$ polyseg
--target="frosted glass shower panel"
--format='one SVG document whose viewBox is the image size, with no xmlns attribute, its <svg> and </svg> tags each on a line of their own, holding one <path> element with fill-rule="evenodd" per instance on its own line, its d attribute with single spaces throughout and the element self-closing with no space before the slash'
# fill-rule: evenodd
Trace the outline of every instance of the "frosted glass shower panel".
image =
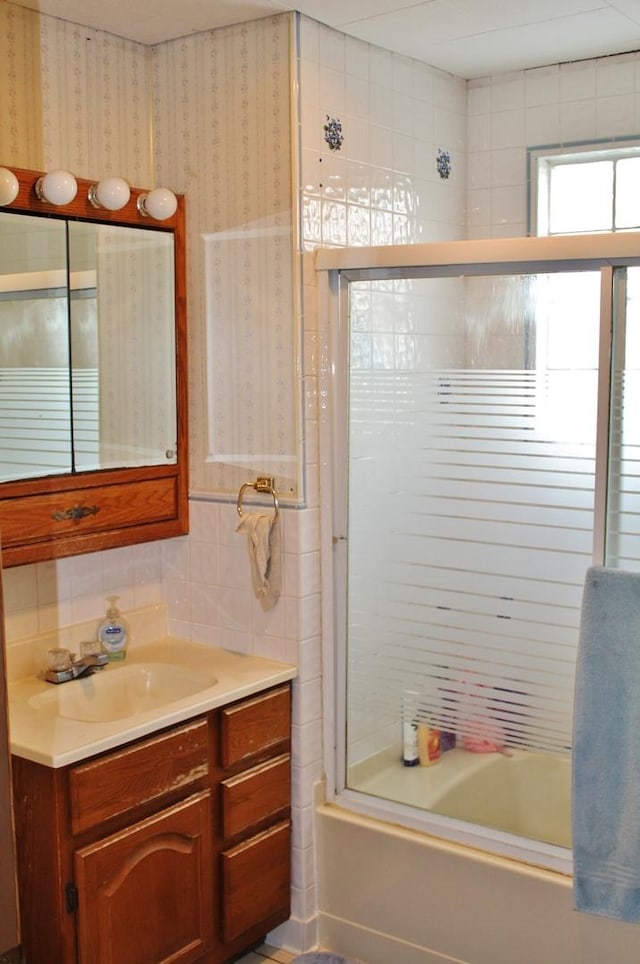
<svg viewBox="0 0 640 964">
<path fill-rule="evenodd" d="M 402 706 L 411 692 L 416 718 L 456 737 L 457 746 L 439 762 L 439 770 L 464 755 L 473 740 L 489 740 L 499 747 L 564 755 L 571 744 L 573 673 L 582 583 L 592 556 L 599 335 L 599 271 L 351 282 L 348 451 L 347 705 L 347 784 L 350 788 L 429 808 L 415 787 L 401 761 Z"/>
<path fill-rule="evenodd" d="M 631 570 L 640 570 L 640 423 L 637 416 L 640 406 L 640 267 L 617 268 L 614 277 L 614 300 L 617 321 L 613 346 L 612 389 L 611 461 L 609 475 L 606 552 L 607 564 Z"/>
</svg>

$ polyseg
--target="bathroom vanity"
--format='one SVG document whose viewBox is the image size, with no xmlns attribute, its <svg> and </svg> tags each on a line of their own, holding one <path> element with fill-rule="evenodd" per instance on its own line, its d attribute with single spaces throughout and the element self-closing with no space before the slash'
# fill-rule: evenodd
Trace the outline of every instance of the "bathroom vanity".
<svg viewBox="0 0 640 964">
<path fill-rule="evenodd" d="M 104 964 L 108 961 L 142 964 L 202 961 L 221 964 L 260 941 L 268 931 L 288 919 L 290 886 L 291 690 L 292 666 L 210 649 L 213 660 L 204 690 L 124 719 L 86 722 L 58 715 L 55 723 L 64 745 L 49 763 L 21 755 L 16 745 L 13 756 L 14 794 L 22 936 L 27 961 L 54 964 Z M 26 681 L 10 688 L 15 700 L 20 688 L 31 689 L 16 729 L 27 736 L 21 752 L 38 758 L 27 719 L 29 712 L 60 714 L 83 703 L 57 701 L 57 711 L 38 702 L 40 682 Z M 136 651 L 129 667 L 157 667 L 173 653 L 173 662 L 164 664 L 179 673 L 174 651 L 168 645 Z M 47 696 L 86 683 L 100 689 L 100 680 L 76 680 L 41 691 Z M 76 724 L 84 730 L 87 746 L 71 748 Z M 186 644 L 190 659 L 197 650 L 206 661 L 208 648 Z M 105 670 L 116 682 L 122 667 Z M 95 754 L 95 746 L 106 743 L 109 748 Z M 137 730 L 145 735 L 128 739 Z"/>
</svg>

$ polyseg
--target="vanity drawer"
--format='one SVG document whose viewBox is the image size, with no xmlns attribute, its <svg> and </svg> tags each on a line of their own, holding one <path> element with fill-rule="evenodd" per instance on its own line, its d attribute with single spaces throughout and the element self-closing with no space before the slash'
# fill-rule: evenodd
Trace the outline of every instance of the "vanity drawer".
<svg viewBox="0 0 640 964">
<path fill-rule="evenodd" d="M 280 746 L 282 750 L 288 749 L 290 744 L 290 724 L 291 702 L 289 686 L 283 686 L 235 705 L 221 709 L 222 766 L 227 768 L 243 762 L 248 762 L 251 758 L 267 751 L 275 751 Z"/>
<path fill-rule="evenodd" d="M 223 781 L 221 785 L 223 838 L 231 838 L 262 822 L 284 811 L 288 811 L 291 795 L 291 777 L 290 754 L 284 754 L 270 761 Z"/>
<path fill-rule="evenodd" d="M 289 821 L 285 821 L 222 854 L 223 924 L 224 941 L 230 941 L 261 921 L 266 921 L 279 914 L 279 923 L 289 916 L 290 896 L 290 847 L 291 829 Z"/>
<path fill-rule="evenodd" d="M 209 730 L 207 718 L 201 719 L 72 768 L 69 773 L 72 834 L 79 834 L 111 818 L 197 782 L 209 774 Z"/>
<path fill-rule="evenodd" d="M 120 484 L 72 489 L 65 492 L 34 494 L 27 497 L 0 499 L 0 529 L 4 546 L 27 543 L 64 535 L 80 534 L 85 530 L 92 532 L 116 529 L 129 524 L 133 516 L 136 525 L 171 519 L 176 516 L 178 500 L 176 478 L 169 476 L 139 483 L 135 486 Z"/>
</svg>

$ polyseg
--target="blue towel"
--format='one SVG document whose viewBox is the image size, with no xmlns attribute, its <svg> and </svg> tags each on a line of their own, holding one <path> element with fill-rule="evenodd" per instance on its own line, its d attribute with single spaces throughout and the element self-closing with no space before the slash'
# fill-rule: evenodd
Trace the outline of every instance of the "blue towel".
<svg viewBox="0 0 640 964">
<path fill-rule="evenodd" d="M 576 910 L 631 922 L 640 922 L 640 573 L 593 566 L 587 571 L 583 595 L 575 690 L 572 806 L 574 869 L 574 898 Z"/>
</svg>

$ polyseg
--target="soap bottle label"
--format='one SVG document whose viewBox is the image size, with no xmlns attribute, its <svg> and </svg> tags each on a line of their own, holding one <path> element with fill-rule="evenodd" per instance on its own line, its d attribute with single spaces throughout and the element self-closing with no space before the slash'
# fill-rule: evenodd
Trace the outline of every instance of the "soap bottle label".
<svg viewBox="0 0 640 964">
<path fill-rule="evenodd" d="M 124 659 L 127 640 L 127 622 L 122 618 L 116 604 L 117 596 L 111 596 L 107 598 L 110 604 L 107 610 L 106 617 L 98 627 L 98 640 L 111 661 Z"/>
<path fill-rule="evenodd" d="M 125 655 L 126 633 L 123 627 L 117 624 L 110 624 L 102 627 L 99 635 L 102 646 L 104 650 L 108 655 L 110 659 L 124 659 Z"/>
</svg>

